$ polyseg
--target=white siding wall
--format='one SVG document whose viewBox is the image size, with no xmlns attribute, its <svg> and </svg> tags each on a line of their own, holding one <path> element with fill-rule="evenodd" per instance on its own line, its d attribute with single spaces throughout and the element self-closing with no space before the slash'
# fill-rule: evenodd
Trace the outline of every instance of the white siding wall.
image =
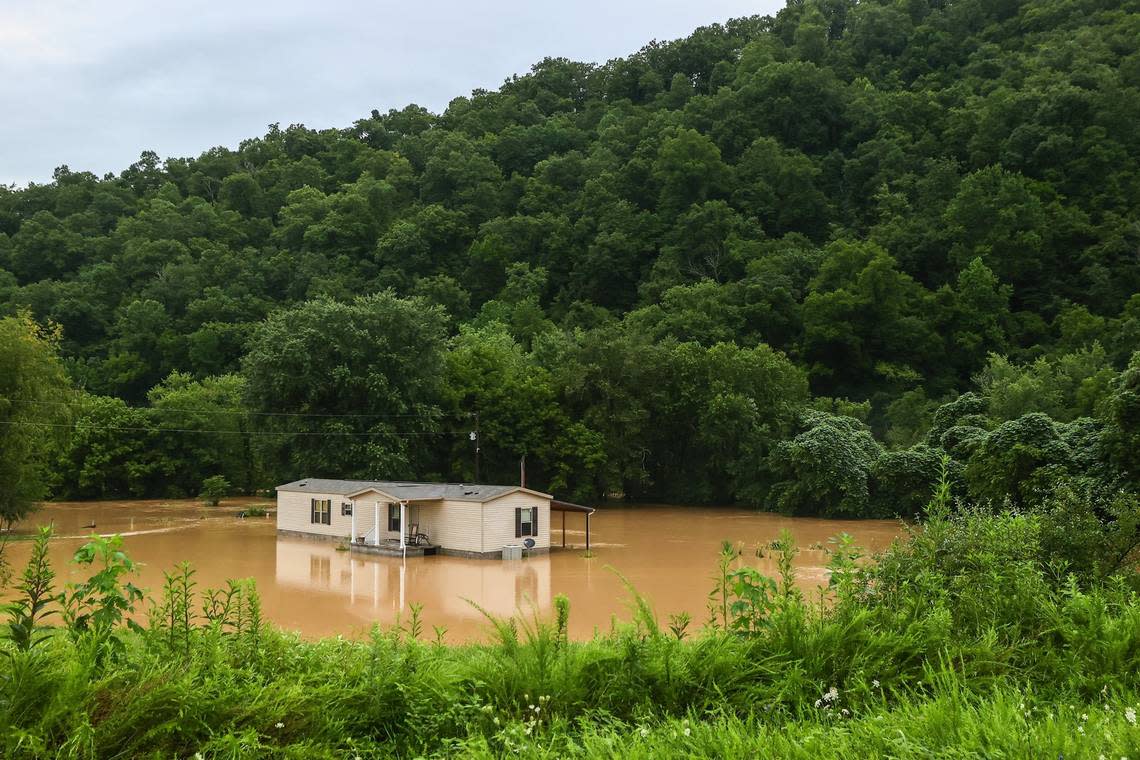
<svg viewBox="0 0 1140 760">
<path fill-rule="evenodd" d="M 484 523 L 484 552 L 497 551 L 507 544 L 521 543 L 523 539 L 515 536 L 515 508 L 538 507 L 538 523 L 539 535 L 533 537 L 536 543 L 536 548 L 550 548 L 550 499 L 519 492 L 515 492 L 486 503 L 485 507 L 486 513 Z"/>
<path fill-rule="evenodd" d="M 366 496 L 359 499 L 354 500 L 354 509 L 356 513 L 356 530 L 357 536 L 367 535 L 373 528 L 375 517 L 375 508 L 376 498 Z M 381 506 L 380 523 L 383 528 L 385 524 L 386 516 L 386 506 L 382 501 Z M 380 535 L 384 537 L 383 529 Z"/>
<path fill-rule="evenodd" d="M 431 505 L 425 504 L 420 506 L 421 522 L 421 531 L 427 534 L 433 544 L 437 544 L 446 549 L 459 551 L 482 552 L 482 529 L 481 516 L 483 512 L 483 505 L 477 502 L 461 501 L 443 501 Z"/>
<path fill-rule="evenodd" d="M 376 499 L 353 501 L 342 495 L 295 492 L 277 492 L 277 529 L 309 533 L 319 535 L 349 538 L 352 528 L 352 517 L 341 513 L 341 503 L 354 503 L 357 535 L 363 535 L 372 529 L 374 518 L 374 504 Z M 311 523 L 311 499 L 329 499 L 332 504 L 331 525 Z M 381 527 L 386 528 L 387 509 L 386 504 L 381 502 Z M 381 540 L 386 536 L 386 532 L 381 530 Z"/>
<path fill-rule="evenodd" d="M 302 532 L 320 535 L 347 538 L 351 531 L 351 516 L 341 515 L 341 504 L 349 500 L 338 494 L 323 494 L 281 491 L 277 495 L 277 529 Z M 331 525 L 311 523 L 311 499 L 327 499 L 331 501 Z"/>
</svg>

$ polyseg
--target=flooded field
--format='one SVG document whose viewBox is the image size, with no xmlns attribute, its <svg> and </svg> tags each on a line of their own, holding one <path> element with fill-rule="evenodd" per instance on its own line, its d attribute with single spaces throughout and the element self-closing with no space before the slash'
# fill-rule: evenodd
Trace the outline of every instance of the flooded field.
<svg viewBox="0 0 1140 760">
<path fill-rule="evenodd" d="M 52 558 L 61 582 L 79 575 L 69 558 L 91 532 L 123 534 L 126 551 L 144 566 L 136 583 L 157 594 L 165 571 L 186 560 L 196 568 L 199 588 L 222 586 L 228 578 L 254 577 L 262 596 L 264 612 L 277 626 L 311 636 L 360 635 L 374 623 L 390 624 L 413 603 L 422 604 L 427 632 L 433 624 L 446 627 L 449 642 L 471 640 L 486 635 L 486 621 L 467 599 L 500 616 L 535 610 L 549 617 L 553 596 L 565 593 L 571 600 L 570 631 L 574 638 L 588 638 L 596 628 L 607 629 L 613 618 L 629 619 L 628 596 L 613 567 L 650 600 L 662 621 L 670 613 L 688 611 L 697 627 L 707 618 L 706 602 L 721 540 L 742 544 L 747 559 L 765 573 L 776 574 L 772 558 L 754 559 L 754 549 L 775 540 L 784 527 L 791 531 L 801 549 L 797 559 L 797 581 L 808 592 L 826 583 L 826 554 L 820 546 L 841 532 L 850 533 L 865 550 L 883 549 L 903 528 L 896 521 L 846 521 L 788 517 L 739 509 L 667 506 L 603 507 L 591 518 L 591 558 L 583 557 L 583 521 L 581 515 L 567 515 L 567 549 L 518 561 L 482 560 L 441 557 L 398 559 L 337 551 L 335 543 L 277 536 L 273 517 L 238 519 L 237 513 L 253 500 L 230 500 L 217 509 L 188 501 L 50 503 L 14 530 L 27 535 L 38 524 L 55 523 Z M 28 555 L 29 541 L 11 541 L 5 553 L 17 571 Z M 561 544 L 561 518 L 555 516 L 550 539 Z"/>
</svg>

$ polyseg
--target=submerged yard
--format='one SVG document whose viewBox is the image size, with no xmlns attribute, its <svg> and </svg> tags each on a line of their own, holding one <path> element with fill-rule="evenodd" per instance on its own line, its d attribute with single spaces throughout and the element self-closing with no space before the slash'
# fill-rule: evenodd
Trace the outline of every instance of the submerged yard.
<svg viewBox="0 0 1140 760">
<path fill-rule="evenodd" d="M 468 600 L 499 616 L 534 610 L 549 616 L 554 596 L 562 593 L 574 600 L 575 610 L 568 633 L 574 639 L 590 638 L 595 628 L 608 629 L 612 618 L 629 619 L 628 597 L 619 572 L 664 615 L 686 612 L 703 623 L 714 557 L 724 539 L 737 543 L 756 566 L 772 574 L 776 570 L 770 547 L 784 529 L 790 530 L 801 550 L 795 560 L 799 587 L 810 596 L 827 583 L 825 550 L 830 538 L 846 532 L 869 551 L 883 549 L 904 530 L 899 522 L 883 520 L 849 521 L 788 517 L 734 508 L 698 508 L 661 505 L 602 509 L 592 519 L 591 556 L 584 556 L 581 516 L 567 516 L 567 549 L 512 562 L 437 556 L 402 560 L 337 551 L 337 543 L 277 535 L 272 516 L 238 519 L 235 514 L 258 500 L 230 500 L 217 509 L 192 501 L 127 501 L 51 503 L 16 528 L 26 535 L 38 525 L 55 525 L 51 557 L 62 576 L 75 571 L 68 560 L 91 532 L 123 534 L 126 551 L 142 564 L 135 583 L 155 591 L 161 587 L 164 573 L 183 560 L 192 564 L 202 586 L 223 586 L 227 579 L 248 577 L 256 580 L 266 618 L 278 627 L 310 637 L 333 635 L 360 636 L 374 623 L 390 625 L 414 603 L 422 605 L 425 624 L 447 628 L 447 641 L 472 641 L 486 635 L 486 619 Z M 30 543 L 20 541 L 8 547 L 11 562 L 20 566 L 30 550 Z M 562 522 L 552 523 L 552 543 L 560 546 Z"/>
</svg>

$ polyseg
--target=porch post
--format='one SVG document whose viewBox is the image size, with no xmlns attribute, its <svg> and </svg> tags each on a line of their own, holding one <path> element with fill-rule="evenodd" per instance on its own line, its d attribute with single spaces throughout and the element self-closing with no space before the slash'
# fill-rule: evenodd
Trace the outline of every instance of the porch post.
<svg viewBox="0 0 1140 760">
<path fill-rule="evenodd" d="M 590 550 L 590 513 L 587 513 L 585 518 L 586 534 L 586 552 L 588 553 Z"/>
<path fill-rule="evenodd" d="M 380 508 L 380 502 L 376 501 L 374 504 L 374 538 L 373 545 L 378 547 L 379 543 Z"/>
<path fill-rule="evenodd" d="M 562 514 L 562 548 L 566 548 L 566 513 L 563 509 Z"/>
<path fill-rule="evenodd" d="M 403 500 L 399 502 L 400 508 L 400 549 L 406 549 L 406 518 L 407 502 Z"/>
<path fill-rule="evenodd" d="M 355 504 L 354 500 L 350 500 L 351 518 L 350 524 L 351 522 L 350 544 L 356 543 L 357 531 L 357 521 Z"/>
</svg>

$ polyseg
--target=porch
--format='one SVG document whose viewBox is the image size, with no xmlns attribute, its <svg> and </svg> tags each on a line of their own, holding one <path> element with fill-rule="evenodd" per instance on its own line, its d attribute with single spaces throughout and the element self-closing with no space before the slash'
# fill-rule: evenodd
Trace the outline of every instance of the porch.
<svg viewBox="0 0 1140 760">
<path fill-rule="evenodd" d="M 440 499 L 376 501 L 360 501 L 353 499 L 342 506 L 351 515 L 349 547 L 352 551 L 389 556 L 432 556 L 442 547 L 437 543 L 433 543 L 427 530 L 436 522 L 431 515 L 431 507 L 439 505 Z M 386 497 L 386 495 L 372 491 L 372 495 Z M 426 516 L 430 525 L 425 526 L 422 521 Z"/>
<path fill-rule="evenodd" d="M 354 541 L 349 545 L 350 551 L 365 554 L 398 557 L 418 557 L 435 555 L 441 547 L 436 544 L 412 544 L 405 542 L 403 548 L 397 540 L 387 539 L 377 545 Z"/>
</svg>

